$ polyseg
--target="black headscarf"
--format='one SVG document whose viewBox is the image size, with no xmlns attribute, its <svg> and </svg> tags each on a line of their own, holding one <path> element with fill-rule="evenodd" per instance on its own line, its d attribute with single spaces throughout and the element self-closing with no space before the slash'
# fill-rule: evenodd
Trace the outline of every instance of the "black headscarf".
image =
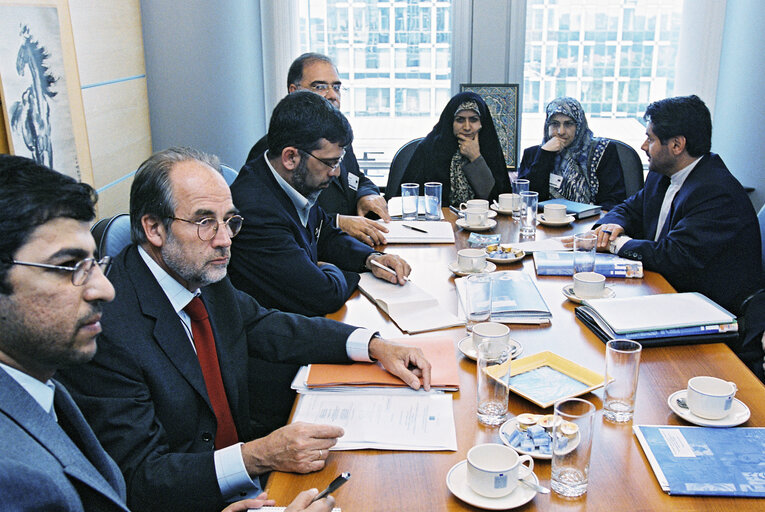
<svg viewBox="0 0 765 512">
<path fill-rule="evenodd" d="M 427 136 L 420 143 L 408 165 L 402 178 L 402 183 L 408 182 L 419 183 L 422 187 L 425 182 L 436 181 L 443 183 L 442 196 L 445 204 L 450 196 L 450 165 L 455 152 L 459 152 L 457 139 L 453 132 L 453 125 L 456 112 L 460 105 L 471 100 L 477 104 L 482 127 L 479 133 L 480 152 L 494 176 L 495 184 L 488 199 L 491 201 L 497 199 L 499 194 L 510 190 L 510 183 L 504 157 L 489 109 L 480 95 L 472 92 L 463 92 L 453 96 L 444 109 L 438 122 Z M 400 188 L 395 194 L 400 195 Z"/>
</svg>

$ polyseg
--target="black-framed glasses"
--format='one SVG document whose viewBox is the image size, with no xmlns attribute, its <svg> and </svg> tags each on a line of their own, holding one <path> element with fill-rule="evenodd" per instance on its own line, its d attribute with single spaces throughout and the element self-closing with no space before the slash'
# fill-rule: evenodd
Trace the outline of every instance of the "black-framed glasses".
<svg viewBox="0 0 765 512">
<path fill-rule="evenodd" d="M 87 258 L 79 261 L 73 266 L 65 266 L 23 261 L 11 260 L 10 263 L 18 265 L 71 272 L 71 281 L 74 286 L 82 286 L 87 283 L 96 265 L 100 267 L 103 274 L 107 276 L 112 263 L 112 258 L 109 256 L 105 256 L 99 260 L 92 258 Z"/>
<path fill-rule="evenodd" d="M 234 215 L 223 221 L 219 221 L 213 218 L 208 217 L 195 221 L 171 216 L 170 219 L 186 222 L 197 226 L 197 236 L 203 241 L 208 241 L 213 239 L 217 235 L 219 224 L 225 224 L 229 238 L 235 237 L 240 231 L 244 220 L 242 216 L 238 215 Z"/>
<path fill-rule="evenodd" d="M 346 150 L 344 148 L 342 153 L 338 159 L 329 160 L 317 157 L 310 152 L 298 148 L 301 153 L 304 153 L 314 158 L 322 163 L 326 166 L 330 168 L 330 170 L 335 170 L 339 166 L 343 160 L 346 154 Z"/>
</svg>

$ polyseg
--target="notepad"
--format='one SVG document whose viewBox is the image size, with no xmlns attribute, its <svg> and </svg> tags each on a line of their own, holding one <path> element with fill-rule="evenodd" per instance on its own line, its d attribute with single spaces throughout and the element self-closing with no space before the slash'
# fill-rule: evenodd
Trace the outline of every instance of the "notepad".
<svg viewBox="0 0 765 512">
<path fill-rule="evenodd" d="M 357 362 L 350 364 L 314 364 L 310 365 L 306 384 L 309 389 L 323 389 L 343 387 L 407 387 L 407 384 L 387 371 L 378 363 Z M 459 391 L 459 374 L 453 339 L 444 337 L 408 337 L 388 340 L 397 343 L 420 348 L 432 366 L 431 381 L 431 388 L 447 391 Z"/>
<path fill-rule="evenodd" d="M 389 223 L 378 221 L 390 231 L 387 233 L 383 233 L 388 243 L 455 243 L 454 230 L 452 224 L 446 221 L 398 221 L 394 220 Z"/>
<path fill-rule="evenodd" d="M 361 273 L 359 284 L 359 288 L 361 292 L 387 314 L 398 326 L 401 330 L 410 333 L 422 332 L 446 328 L 460 325 L 464 325 L 464 321 L 448 311 L 437 299 L 411 281 L 402 286 L 379 279 L 370 273 Z"/>
</svg>

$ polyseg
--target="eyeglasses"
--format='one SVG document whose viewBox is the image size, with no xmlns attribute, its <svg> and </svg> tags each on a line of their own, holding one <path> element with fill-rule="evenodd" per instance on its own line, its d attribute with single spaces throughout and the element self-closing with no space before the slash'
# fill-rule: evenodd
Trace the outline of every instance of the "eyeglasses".
<svg viewBox="0 0 765 512">
<path fill-rule="evenodd" d="M 192 224 L 196 224 L 198 237 L 203 241 L 208 241 L 213 239 L 217 235 L 219 224 L 225 224 L 229 238 L 235 237 L 240 231 L 244 220 L 242 216 L 235 215 L 223 221 L 218 221 L 213 218 L 203 218 L 197 221 L 174 217 L 167 217 L 171 219 L 186 222 Z"/>
<path fill-rule="evenodd" d="M 93 258 L 88 258 L 81 260 L 73 266 L 64 266 L 30 262 L 24 262 L 11 259 L 10 263 L 18 265 L 58 270 L 72 272 L 71 281 L 74 286 L 82 286 L 87 283 L 96 265 L 100 267 L 103 274 L 107 276 L 112 263 L 112 259 L 109 255 L 97 260 Z"/>
<path fill-rule="evenodd" d="M 317 93 L 323 95 L 327 94 L 331 88 L 336 94 L 340 94 L 347 89 L 340 84 L 315 83 L 309 85 L 308 89 L 312 90 Z"/>
<path fill-rule="evenodd" d="M 301 153 L 304 153 L 314 158 L 330 168 L 330 170 L 334 170 L 340 165 L 344 158 L 346 154 L 346 150 L 344 148 L 342 153 L 338 159 L 334 160 L 328 160 L 320 158 L 307 151 L 298 148 Z"/>
</svg>

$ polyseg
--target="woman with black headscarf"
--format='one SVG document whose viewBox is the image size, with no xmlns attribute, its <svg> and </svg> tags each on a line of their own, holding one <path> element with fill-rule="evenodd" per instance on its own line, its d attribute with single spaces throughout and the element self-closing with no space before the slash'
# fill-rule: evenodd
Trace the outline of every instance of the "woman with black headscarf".
<svg viewBox="0 0 765 512">
<path fill-rule="evenodd" d="M 499 140 L 487 105 L 479 95 L 472 92 L 464 92 L 456 95 L 450 100 L 433 129 L 418 146 L 402 177 L 402 183 L 410 182 L 422 185 L 427 182 L 441 182 L 443 186 L 443 202 L 454 206 L 473 198 L 496 200 L 499 194 L 510 190 L 508 173 Z"/>
<path fill-rule="evenodd" d="M 584 111 L 577 100 L 567 97 L 561 97 L 550 102 L 546 108 L 546 118 L 542 145 L 530 147 L 525 150 L 520 164 L 518 177 L 528 179 L 530 183 L 530 189 L 538 192 L 540 201 L 555 198 L 562 198 L 581 203 L 596 204 L 607 210 L 622 202 L 626 197 L 623 173 L 616 148 L 608 139 L 594 137 L 588 126 Z"/>
</svg>

